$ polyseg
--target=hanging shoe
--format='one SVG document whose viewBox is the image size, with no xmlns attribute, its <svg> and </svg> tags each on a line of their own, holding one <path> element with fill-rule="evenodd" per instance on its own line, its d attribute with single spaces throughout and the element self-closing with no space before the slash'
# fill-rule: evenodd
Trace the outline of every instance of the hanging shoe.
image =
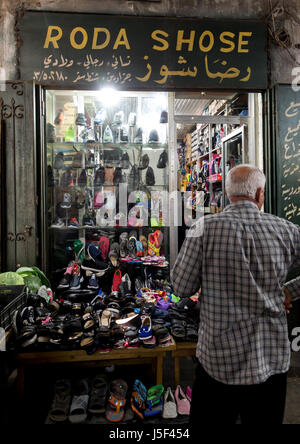
<svg viewBox="0 0 300 444">
<path fill-rule="evenodd" d="M 63 152 L 58 152 L 56 156 L 54 162 L 54 169 L 63 169 L 64 167 L 64 156 Z"/>
<path fill-rule="evenodd" d="M 94 124 L 99 125 L 100 125 L 104 124 L 105 120 L 106 120 L 107 116 L 106 110 L 103 108 L 101 108 L 97 113 L 94 119 Z"/>
<path fill-rule="evenodd" d="M 109 126 L 110 125 L 107 125 L 104 132 L 103 137 L 103 143 L 113 143 L 113 135 L 111 130 Z"/>
<path fill-rule="evenodd" d="M 142 144 L 143 142 L 143 132 L 141 127 L 140 126 L 137 130 L 134 140 L 134 143 Z"/>
<path fill-rule="evenodd" d="M 87 177 L 85 169 L 84 168 L 81 172 L 81 173 L 78 179 L 78 185 L 81 187 L 85 187 L 87 183 Z"/>
<path fill-rule="evenodd" d="M 60 126 L 64 123 L 64 110 L 60 108 L 58 111 L 56 116 L 54 122 L 55 125 Z"/>
<path fill-rule="evenodd" d="M 68 193 L 64 193 L 63 201 L 61 203 L 61 205 L 60 203 L 61 208 L 67 209 L 71 208 L 71 195 Z"/>
<path fill-rule="evenodd" d="M 46 137 L 47 143 L 55 143 L 56 141 L 56 133 L 55 126 L 50 123 L 47 123 L 46 132 Z"/>
<path fill-rule="evenodd" d="M 76 117 L 75 124 L 75 125 L 80 126 L 86 126 L 87 122 L 87 120 L 84 114 L 82 113 L 78 113 Z"/>
<path fill-rule="evenodd" d="M 148 143 L 157 143 L 159 142 L 159 138 L 157 130 L 153 129 L 152 131 L 151 129 L 149 136 Z"/>
</svg>

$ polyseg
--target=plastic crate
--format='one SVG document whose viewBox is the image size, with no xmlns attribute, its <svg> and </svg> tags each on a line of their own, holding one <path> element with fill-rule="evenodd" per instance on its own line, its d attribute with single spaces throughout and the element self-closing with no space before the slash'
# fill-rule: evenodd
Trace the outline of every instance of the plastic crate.
<svg viewBox="0 0 300 444">
<path fill-rule="evenodd" d="M 27 304 L 27 295 L 25 291 L 25 287 L 21 286 L 16 286 L 14 287 L 19 287 L 18 292 L 20 294 L 12 296 L 12 294 L 10 294 L 10 303 L 9 301 L 1 311 L 0 309 L 0 327 L 4 329 L 6 331 L 10 329 L 12 325 L 13 315 L 16 310 L 23 309 Z"/>
</svg>

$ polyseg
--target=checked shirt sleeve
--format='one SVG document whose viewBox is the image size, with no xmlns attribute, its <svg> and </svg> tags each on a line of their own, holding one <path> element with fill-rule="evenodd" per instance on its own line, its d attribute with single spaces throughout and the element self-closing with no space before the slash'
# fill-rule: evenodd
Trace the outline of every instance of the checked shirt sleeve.
<svg viewBox="0 0 300 444">
<path fill-rule="evenodd" d="M 293 301 L 294 300 L 300 299 L 300 276 L 284 284 L 284 286 L 288 291 Z M 300 268 L 300 229 L 299 227 L 298 232 L 296 237 L 295 248 L 295 260 L 293 266 L 298 269 Z"/>
<path fill-rule="evenodd" d="M 202 259 L 203 237 L 203 231 L 198 227 L 192 227 L 189 232 L 185 240 L 171 273 L 171 279 L 175 295 L 181 298 L 189 297 L 195 294 L 200 289 L 202 277 Z"/>
</svg>

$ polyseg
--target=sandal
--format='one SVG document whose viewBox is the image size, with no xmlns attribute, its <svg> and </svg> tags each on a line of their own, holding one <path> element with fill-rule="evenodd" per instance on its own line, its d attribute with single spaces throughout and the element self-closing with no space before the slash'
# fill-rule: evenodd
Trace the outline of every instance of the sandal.
<svg viewBox="0 0 300 444">
<path fill-rule="evenodd" d="M 157 385 L 150 388 L 147 393 L 147 399 L 148 407 L 150 408 L 155 405 L 160 403 L 162 395 L 163 395 L 164 391 L 164 386 L 162 385 Z"/>
<path fill-rule="evenodd" d="M 106 419 L 111 422 L 120 422 L 124 418 L 125 412 L 126 396 L 128 387 L 126 382 L 120 379 L 112 381 L 110 385 L 110 394 L 106 411 Z"/>
<path fill-rule="evenodd" d="M 141 419 L 144 419 L 143 411 L 145 410 L 145 404 L 147 397 L 147 390 L 145 386 L 137 379 L 134 384 L 133 389 L 133 391 L 131 397 L 131 408 L 134 413 Z"/>
<path fill-rule="evenodd" d="M 92 383 L 90 397 L 89 405 L 88 409 L 89 413 L 93 414 L 97 414 L 104 413 L 105 411 L 105 405 L 107 389 L 107 383 L 105 379 L 101 376 L 97 376 L 93 379 Z"/>
<path fill-rule="evenodd" d="M 71 384 L 69 380 L 58 380 L 55 384 L 55 394 L 53 402 L 49 413 L 49 417 L 51 421 L 58 422 L 63 422 L 67 420 L 71 399 Z"/>
<path fill-rule="evenodd" d="M 87 379 L 83 379 L 79 381 L 75 387 L 74 392 L 75 393 L 72 399 L 69 415 L 69 421 L 74 424 L 78 424 L 84 422 L 87 417 L 87 410 L 89 398 L 89 389 Z"/>
</svg>

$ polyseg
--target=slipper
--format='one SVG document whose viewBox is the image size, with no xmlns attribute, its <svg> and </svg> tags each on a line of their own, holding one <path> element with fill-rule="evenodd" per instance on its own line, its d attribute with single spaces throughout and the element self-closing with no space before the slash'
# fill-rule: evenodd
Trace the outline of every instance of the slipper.
<svg viewBox="0 0 300 444">
<path fill-rule="evenodd" d="M 120 239 L 120 256 L 121 258 L 125 258 L 128 254 L 128 233 L 126 232 L 122 233 L 121 232 Z"/>
<path fill-rule="evenodd" d="M 139 236 L 139 240 L 142 244 L 143 248 L 143 256 L 147 256 L 148 242 L 147 238 L 145 237 L 147 236 L 141 235 Z"/>
<path fill-rule="evenodd" d="M 69 414 L 69 421 L 74 424 L 78 424 L 84 422 L 87 417 L 87 410 L 89 398 L 89 390 L 88 383 L 86 379 L 81 379 L 83 380 L 78 381 L 74 389 L 74 396 L 73 396 Z"/>
<path fill-rule="evenodd" d="M 135 260 L 137 251 L 136 246 L 136 237 L 133 237 L 133 236 L 129 238 L 128 245 L 128 256 Z"/>
<path fill-rule="evenodd" d="M 69 380 L 58 380 L 55 384 L 55 395 L 51 407 L 49 414 L 50 419 L 55 422 L 63 422 L 67 420 L 70 406 L 71 398 L 71 384 Z"/>
<path fill-rule="evenodd" d="M 163 234 L 160 230 L 156 230 L 155 232 L 149 235 L 149 245 L 148 252 L 149 256 L 160 256 L 160 251 L 163 241 Z"/>
<path fill-rule="evenodd" d="M 125 412 L 126 396 L 128 387 L 126 382 L 121 379 L 118 379 L 111 382 L 109 390 L 110 394 L 106 411 L 106 419 L 111 422 L 120 422 L 124 418 Z"/>
<path fill-rule="evenodd" d="M 163 410 L 163 402 L 161 399 L 158 404 L 154 406 L 149 407 L 145 410 L 144 415 L 146 417 L 150 417 L 157 416 L 161 414 Z"/>
<path fill-rule="evenodd" d="M 105 405 L 107 389 L 107 383 L 105 379 L 101 376 L 97 376 L 93 379 L 91 387 L 89 406 L 88 409 L 89 413 L 96 414 L 104 413 L 105 411 Z"/>
<path fill-rule="evenodd" d="M 134 383 L 131 398 L 131 408 L 134 413 L 141 419 L 145 419 L 143 413 L 145 409 L 145 404 L 147 396 L 147 390 L 145 386 L 137 379 Z"/>
<path fill-rule="evenodd" d="M 162 385 L 157 385 L 150 388 L 147 393 L 147 398 L 148 408 L 152 408 L 155 405 L 161 402 L 161 398 L 164 392 L 164 386 Z"/>
<path fill-rule="evenodd" d="M 117 267 L 118 264 L 118 260 L 120 251 L 120 247 L 118 243 L 113 243 L 111 247 L 111 249 L 109 253 L 109 258 L 111 262 L 114 267 Z"/>
</svg>

